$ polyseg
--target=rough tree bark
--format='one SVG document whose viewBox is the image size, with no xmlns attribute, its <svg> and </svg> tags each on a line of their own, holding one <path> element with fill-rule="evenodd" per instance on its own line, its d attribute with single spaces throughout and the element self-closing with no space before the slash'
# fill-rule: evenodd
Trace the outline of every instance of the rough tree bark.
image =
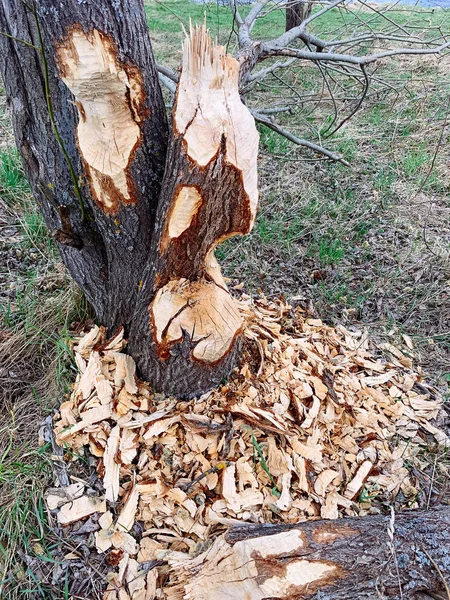
<svg viewBox="0 0 450 600">
<path fill-rule="evenodd" d="M 253 224 L 258 200 L 257 169 L 258 136 L 252 115 L 240 100 L 238 89 L 239 63 L 221 48 L 213 46 L 204 27 L 192 32 L 186 44 L 170 136 L 149 37 L 142 0 L 90 2 L 38 0 L 31 6 L 16 0 L 1 0 L 0 11 L 0 69 L 12 109 L 16 140 L 30 185 L 68 269 L 91 303 L 98 319 L 111 333 L 123 325 L 141 376 L 151 381 L 157 391 L 184 396 L 197 395 L 214 387 L 234 366 L 240 347 L 241 320 L 214 258 L 214 246 L 232 235 L 248 233 Z"/>
<path fill-rule="evenodd" d="M 162 177 L 167 143 L 167 123 L 143 10 L 134 0 L 120 2 L 82 3 L 72 0 L 63 3 L 47 0 L 36 3 L 36 15 L 19 0 L 3 0 L 0 9 L 0 31 L 40 47 L 38 23 L 46 62 L 35 49 L 11 38 L 0 36 L 0 69 L 12 111 L 17 146 L 22 156 L 26 175 L 52 235 L 71 274 L 83 290 L 94 308 L 99 321 L 111 328 L 130 322 L 138 286 L 150 247 L 150 240 Z M 56 137 L 46 97 L 46 72 L 48 72 L 49 95 L 55 123 L 64 147 L 62 152 Z M 74 172 L 74 182 L 64 151 Z"/>
<path fill-rule="evenodd" d="M 309 521 L 294 525 L 259 525 L 234 527 L 203 554 L 190 560 L 182 559 L 180 553 L 167 556 L 176 576 L 171 575 L 171 585 L 165 591 L 169 600 L 217 600 L 223 598 L 247 598 L 253 600 L 358 600 L 448 598 L 448 583 L 450 575 L 450 508 L 444 507 L 438 509 L 397 514 L 394 520 L 383 515 L 343 519 L 335 521 Z"/>
<path fill-rule="evenodd" d="M 288 2 L 286 6 L 286 22 L 285 31 L 288 31 L 300 25 L 311 14 L 312 8 L 312 3 L 302 0 L 300 1 Z"/>
</svg>

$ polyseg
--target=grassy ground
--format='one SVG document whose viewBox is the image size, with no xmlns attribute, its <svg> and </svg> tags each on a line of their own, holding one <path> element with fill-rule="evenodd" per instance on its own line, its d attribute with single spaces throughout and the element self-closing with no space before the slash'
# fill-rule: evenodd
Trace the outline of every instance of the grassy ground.
<svg viewBox="0 0 450 600">
<path fill-rule="evenodd" d="M 261 128 L 261 205 L 254 231 L 247 238 L 231 240 L 219 248 L 218 255 L 227 276 L 246 285 L 249 290 L 298 297 L 311 304 L 326 321 L 368 327 L 373 337 L 392 343 L 402 343 L 402 334 L 409 334 L 415 343 L 417 362 L 431 380 L 448 393 L 450 381 L 450 238 L 448 97 L 450 92 L 449 60 L 424 59 L 399 58 L 381 63 L 376 74 L 384 83 L 376 83 L 363 108 L 348 124 L 328 140 L 321 140 L 332 113 L 330 103 L 298 103 L 294 113 L 280 116 L 280 122 L 302 137 L 319 140 L 351 162 L 351 168 L 321 160 L 304 149 L 296 148 L 266 128 Z M 48 447 L 37 447 L 37 425 L 62 400 L 71 377 L 70 355 L 65 341 L 71 321 L 86 318 L 85 308 L 65 273 L 30 196 L 14 146 L 8 112 L 0 94 L 0 387 L 0 480 L 2 501 L 0 511 L 0 598 L 16 546 L 21 546 L 30 557 L 47 555 L 45 539 L 46 518 L 41 495 L 49 473 Z M 147 16 L 157 58 L 176 69 L 181 55 L 182 25 L 203 21 L 205 10 L 208 25 L 218 39 L 227 44 L 232 20 L 229 10 L 212 5 L 201 6 L 176 0 L 146 3 Z M 306 64 L 288 74 L 284 82 L 274 78 L 252 90 L 248 98 L 249 106 L 268 107 L 278 104 L 294 82 L 301 95 L 315 92 L 323 83 L 316 68 Z M 13 570 L 18 597 L 46 597 L 44 590 L 17 561 Z M 442 24 L 448 31 L 446 12 L 418 13 L 401 8 L 394 16 L 399 23 Z M 255 35 L 272 36 L 283 30 L 283 14 L 276 10 L 255 29 Z M 316 32 L 323 33 L 348 24 L 349 15 L 335 12 L 316 22 Z M 339 107 L 344 115 L 349 108 L 344 101 Z M 378 19 L 371 14 L 362 18 Z"/>
<path fill-rule="evenodd" d="M 86 316 L 80 296 L 66 274 L 40 215 L 29 192 L 14 145 L 9 117 L 5 110 L 3 94 L 0 106 L 0 468 L 0 598 L 45 597 L 45 585 L 34 581 L 20 558 L 45 554 L 49 538 L 46 534 L 46 513 L 41 496 L 52 474 L 49 444 L 38 445 L 38 432 L 41 422 L 62 401 L 72 379 L 70 352 L 66 343 L 68 328 L 72 320 Z"/>
</svg>

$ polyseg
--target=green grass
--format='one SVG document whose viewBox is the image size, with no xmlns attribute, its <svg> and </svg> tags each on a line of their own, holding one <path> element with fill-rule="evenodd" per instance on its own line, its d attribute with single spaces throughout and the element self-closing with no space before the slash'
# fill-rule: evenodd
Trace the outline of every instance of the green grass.
<svg viewBox="0 0 450 600">
<path fill-rule="evenodd" d="M 420 144 L 415 148 L 406 152 L 403 158 L 402 164 L 405 175 L 408 178 L 416 176 L 420 171 L 422 166 L 426 164 L 428 160 L 428 154 L 425 149 L 424 145 Z"/>
<path fill-rule="evenodd" d="M 6 582 L 0 596 L 12 600 L 30 597 L 57 598 L 47 594 L 46 585 L 36 579 L 32 568 L 25 566 L 22 560 L 24 553 L 32 559 L 38 552 L 40 561 L 51 561 L 52 534 L 48 529 L 43 497 L 45 489 L 52 483 L 53 475 L 48 444 L 39 448 L 37 434 L 41 422 L 69 393 L 74 374 L 73 357 L 68 344 L 70 323 L 74 320 L 85 320 L 87 316 L 86 304 L 57 263 L 55 255 L 52 251 L 47 257 L 44 270 L 42 261 L 35 266 L 27 265 L 17 273 L 13 293 L 0 296 L 0 327 L 4 333 L 0 338 L 0 361 L 4 374 L 0 394 L 0 581 Z M 18 239 L 16 243 L 19 249 L 24 247 L 24 242 Z"/>
<path fill-rule="evenodd" d="M 6 151 L 0 151 L 0 194 L 4 195 L 7 200 L 11 200 L 13 197 L 21 194 L 28 190 L 28 185 L 23 172 L 19 155 L 16 149 L 10 149 Z"/>
</svg>

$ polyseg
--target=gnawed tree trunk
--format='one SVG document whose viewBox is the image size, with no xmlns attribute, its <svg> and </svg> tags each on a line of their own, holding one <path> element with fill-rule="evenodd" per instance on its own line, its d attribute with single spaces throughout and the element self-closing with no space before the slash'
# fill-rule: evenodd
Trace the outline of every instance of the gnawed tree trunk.
<svg viewBox="0 0 450 600">
<path fill-rule="evenodd" d="M 62 2 L 39 0 L 30 8 L 18 0 L 1 0 L 0 39 L 0 68 L 13 113 L 16 140 L 30 185 L 68 269 L 91 303 L 99 321 L 112 332 L 123 325 L 141 376 L 153 383 L 157 391 L 190 397 L 213 388 L 234 366 L 240 349 L 241 318 L 226 287 L 213 253 L 216 245 L 232 235 L 247 233 L 253 225 L 258 198 L 256 165 L 259 139 L 252 116 L 238 97 L 239 63 L 220 47 L 213 47 L 204 27 L 192 32 L 184 47 L 183 65 L 172 120 L 173 131 L 170 136 L 141 0 L 105 1 L 96 3 Z"/>
<path fill-rule="evenodd" d="M 385 516 L 370 516 L 363 518 L 348 518 L 335 521 L 308 521 L 295 525 L 259 525 L 234 527 L 203 554 L 187 561 L 182 559 L 182 554 L 174 552 L 167 557 L 172 568 L 171 585 L 164 590 L 169 600 L 217 600 L 229 598 L 256 600 L 282 599 L 337 600 L 360 600 L 438 598 L 447 598 L 450 575 L 450 508 L 444 507 L 434 510 L 396 514 L 395 520 Z"/>
<path fill-rule="evenodd" d="M 185 394 L 185 387 L 192 396 L 218 384 L 230 371 L 239 349 L 242 320 L 229 293 L 214 254 L 216 245 L 233 235 L 247 233 L 252 228 L 258 203 L 257 170 L 258 134 L 251 114 L 241 101 L 238 88 L 239 63 L 221 48 L 212 46 L 204 26 L 195 30 L 185 42 L 183 52 L 183 64 L 173 114 L 173 136 L 171 140 L 151 253 L 153 258 L 145 275 L 142 296 L 138 303 L 138 318 L 134 321 L 130 336 L 131 351 L 141 372 L 152 373 L 152 380 L 159 390 L 176 394 Z M 149 311 L 148 298 L 152 299 Z"/>
<path fill-rule="evenodd" d="M 289 1 L 286 6 L 286 24 L 285 31 L 288 31 L 300 25 L 311 14 L 313 3 L 302 0 L 303 1 Z"/>
<path fill-rule="evenodd" d="M 72 0 L 61 2 L 42 0 L 36 3 L 36 16 L 19 0 L 2 0 L 0 12 L 0 31 L 40 47 L 38 22 L 45 56 L 45 63 L 37 50 L 15 40 L 0 35 L 0 68 L 12 111 L 17 146 L 22 156 L 26 175 L 49 229 L 71 274 L 83 290 L 94 308 L 99 321 L 111 328 L 131 322 L 136 293 L 150 249 L 151 236 L 164 166 L 167 141 L 167 123 L 143 10 L 135 1 L 83 3 Z M 55 122 L 65 150 L 58 145 L 46 98 L 46 72 L 48 72 L 49 95 Z M 72 167 L 76 182 L 69 171 Z"/>
</svg>

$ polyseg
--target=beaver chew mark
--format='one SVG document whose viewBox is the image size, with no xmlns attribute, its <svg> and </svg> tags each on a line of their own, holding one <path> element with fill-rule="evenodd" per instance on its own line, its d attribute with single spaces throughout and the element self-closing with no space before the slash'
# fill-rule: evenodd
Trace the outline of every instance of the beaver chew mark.
<svg viewBox="0 0 450 600">
<path fill-rule="evenodd" d="M 80 117 L 77 129 L 79 149 L 85 163 L 93 197 L 105 212 L 112 214 L 116 213 L 120 204 L 134 203 L 131 180 L 127 173 L 134 151 L 140 142 L 139 114 L 143 99 L 143 93 L 140 74 L 135 66 L 122 64 L 118 58 L 118 48 L 112 40 L 95 29 L 87 33 L 75 27 L 57 49 L 57 60 L 62 79 L 75 97 Z"/>
<path fill-rule="evenodd" d="M 284 600 L 310 597 L 318 590 L 331 586 L 339 579 L 346 576 L 346 572 L 338 564 L 327 561 L 298 558 L 288 554 L 305 553 L 306 543 L 304 537 L 301 533 L 294 531 L 240 541 L 231 546 L 219 538 L 208 552 L 208 557 L 201 570 L 184 572 L 177 575 L 184 581 L 183 590 L 187 597 L 197 600 L 207 600 L 213 598 L 247 598 L 253 600 L 263 600 L 269 598 Z"/>
<path fill-rule="evenodd" d="M 237 334 L 241 331 L 242 320 L 233 300 L 228 292 L 214 283 L 203 280 L 192 282 L 185 279 L 171 280 L 167 285 L 159 290 L 150 306 L 150 315 L 154 328 L 156 341 L 162 355 L 166 354 L 171 345 L 183 339 L 183 332 L 189 335 L 193 346 L 192 357 L 204 363 L 214 363 L 224 357 L 229 350 Z"/>
<path fill-rule="evenodd" d="M 223 143 L 225 143 L 226 161 L 240 170 L 244 189 L 248 197 L 251 219 L 248 230 L 253 226 L 259 196 L 257 184 L 257 161 L 259 137 L 253 117 L 246 106 L 241 102 L 238 85 L 239 62 L 233 57 L 227 54 L 224 47 L 213 45 L 204 25 L 196 28 L 184 42 L 183 53 L 183 66 L 179 82 L 176 107 L 174 113 L 174 122 L 176 133 L 183 136 L 189 157 L 202 167 L 206 166 L 217 154 Z"/>
<path fill-rule="evenodd" d="M 202 202 L 201 196 L 197 189 L 193 186 L 183 186 L 178 193 L 175 199 L 168 227 L 168 233 L 170 238 L 174 238 L 178 237 L 187 229 L 188 229 Z"/>
</svg>

